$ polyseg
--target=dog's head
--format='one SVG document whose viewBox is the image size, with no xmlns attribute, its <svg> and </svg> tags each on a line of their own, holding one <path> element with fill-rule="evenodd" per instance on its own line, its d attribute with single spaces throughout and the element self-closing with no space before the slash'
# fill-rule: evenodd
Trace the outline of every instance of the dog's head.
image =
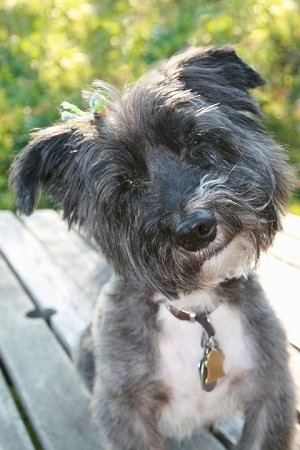
<svg viewBox="0 0 300 450">
<path fill-rule="evenodd" d="M 62 207 L 66 219 L 71 223 L 77 223 L 90 232 L 118 273 L 132 278 L 172 297 L 243 274 L 269 245 L 280 226 L 280 215 L 284 212 L 290 188 L 289 170 L 282 149 L 271 138 L 259 122 L 260 115 L 257 103 L 250 97 L 248 90 L 264 83 L 259 75 L 236 55 L 230 47 L 218 47 L 204 50 L 192 49 L 175 56 L 160 66 L 152 76 L 145 77 L 119 95 L 108 88 L 105 114 L 94 116 L 90 113 L 68 122 L 39 131 L 15 161 L 11 177 L 16 193 L 18 207 L 22 213 L 30 214 L 35 207 L 41 187 Z"/>
</svg>

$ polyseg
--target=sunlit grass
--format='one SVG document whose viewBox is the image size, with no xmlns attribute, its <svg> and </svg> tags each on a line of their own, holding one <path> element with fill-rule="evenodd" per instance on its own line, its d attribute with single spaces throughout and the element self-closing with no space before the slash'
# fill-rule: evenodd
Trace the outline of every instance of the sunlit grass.
<svg viewBox="0 0 300 450">
<path fill-rule="evenodd" d="M 299 198 L 295 198 L 294 200 L 293 198 L 289 207 L 289 212 L 294 213 L 292 214 L 300 215 L 300 200 Z"/>
</svg>

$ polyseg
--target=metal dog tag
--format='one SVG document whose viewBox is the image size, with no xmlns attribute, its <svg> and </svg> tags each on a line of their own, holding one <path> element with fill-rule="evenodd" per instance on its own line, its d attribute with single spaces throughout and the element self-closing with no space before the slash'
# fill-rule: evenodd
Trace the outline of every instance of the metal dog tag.
<svg viewBox="0 0 300 450">
<path fill-rule="evenodd" d="M 216 381 L 209 384 L 206 383 L 207 377 L 207 368 L 205 362 L 206 364 L 206 356 L 204 356 L 204 357 L 200 362 L 199 360 L 198 368 L 200 376 L 201 385 L 203 390 L 207 392 L 209 392 L 213 390 L 217 383 Z"/>
<path fill-rule="evenodd" d="M 224 377 L 225 375 L 223 368 L 224 355 L 222 351 L 217 347 L 212 348 L 206 347 L 203 359 L 199 363 L 198 368 L 200 373 L 200 377 L 201 383 L 203 390 L 208 392 L 214 389 L 216 385 L 218 379 Z"/>
<path fill-rule="evenodd" d="M 225 373 L 223 369 L 224 355 L 222 351 L 218 348 L 210 350 L 205 360 L 204 364 L 207 370 L 207 376 L 205 380 L 204 380 L 206 384 L 209 384 L 216 381 L 220 378 L 224 377 Z"/>
</svg>

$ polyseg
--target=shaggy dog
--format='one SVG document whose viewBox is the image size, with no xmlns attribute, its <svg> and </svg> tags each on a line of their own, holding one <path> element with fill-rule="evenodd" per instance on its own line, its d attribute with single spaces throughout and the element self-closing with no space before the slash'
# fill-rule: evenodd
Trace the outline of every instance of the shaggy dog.
<svg viewBox="0 0 300 450">
<path fill-rule="evenodd" d="M 248 91 L 263 84 L 262 78 L 228 47 L 213 47 L 208 49 L 193 48 L 174 56 L 121 94 L 106 84 L 98 82 L 90 95 L 92 109 L 85 113 L 73 108 L 73 114 L 63 113 L 70 120 L 37 132 L 15 161 L 11 177 L 21 214 L 32 214 L 41 188 L 62 208 L 66 221 L 83 227 L 96 241 L 114 272 L 99 296 L 90 331 L 85 337 L 85 348 L 92 343 L 85 358 L 94 371 L 91 381 L 93 393 L 92 407 L 94 418 L 100 427 L 102 448 L 117 450 L 164 450 L 166 437 L 184 438 L 200 427 L 215 423 L 239 410 L 244 411 L 245 425 L 236 450 L 290 450 L 295 411 L 293 383 L 289 374 L 285 335 L 253 272 L 261 251 L 267 250 L 281 226 L 280 218 L 285 209 L 291 185 L 291 176 L 283 151 L 268 134 L 260 122 L 259 107 Z"/>
</svg>

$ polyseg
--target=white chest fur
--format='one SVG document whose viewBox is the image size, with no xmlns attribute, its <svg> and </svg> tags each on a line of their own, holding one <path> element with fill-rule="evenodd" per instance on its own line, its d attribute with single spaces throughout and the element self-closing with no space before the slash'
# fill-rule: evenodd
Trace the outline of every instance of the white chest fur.
<svg viewBox="0 0 300 450">
<path fill-rule="evenodd" d="M 216 338 L 225 356 L 224 365 L 226 376 L 218 381 L 217 385 L 212 392 L 205 392 L 201 387 L 198 369 L 198 363 L 204 353 L 201 347 L 201 338 L 203 330 L 200 324 L 180 320 L 174 317 L 164 305 L 160 305 L 158 320 L 161 328 L 159 339 L 160 365 L 160 377 L 168 387 L 170 395 L 170 403 L 163 409 L 160 421 L 160 430 L 166 436 L 174 436 L 180 438 L 191 435 L 194 430 L 202 426 L 215 423 L 219 420 L 231 414 L 241 406 L 241 392 L 249 388 L 247 373 L 251 367 L 251 347 L 250 340 L 245 337 L 240 316 L 236 310 L 227 305 L 221 304 L 209 316 L 216 333 Z"/>
</svg>

